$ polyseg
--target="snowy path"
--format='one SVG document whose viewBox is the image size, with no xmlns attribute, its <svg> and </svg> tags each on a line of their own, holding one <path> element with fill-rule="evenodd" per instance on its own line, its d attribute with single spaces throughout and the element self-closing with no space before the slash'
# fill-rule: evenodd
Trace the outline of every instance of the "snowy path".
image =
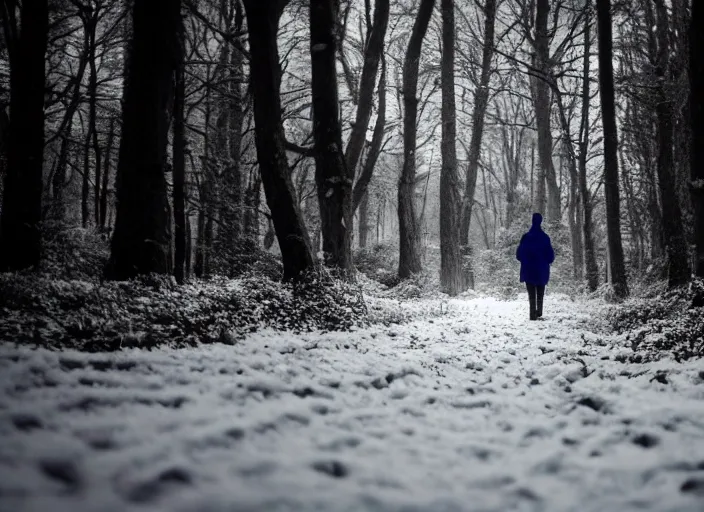
<svg viewBox="0 0 704 512">
<path fill-rule="evenodd" d="M 340 511 L 633 511 L 704 511 L 704 363 L 700 362 L 635 365 L 615 361 L 616 352 L 589 330 L 589 307 L 571 302 L 567 297 L 547 297 L 546 322 L 527 322 L 525 303 L 482 299 L 450 301 L 450 314 L 435 320 L 335 334 L 283 335 L 271 332 L 256 334 L 235 346 L 212 345 L 194 350 L 129 351 L 112 354 L 51 353 L 0 345 L 0 511 L 116 511 L 145 510 L 222 512 L 303 510 Z"/>
</svg>

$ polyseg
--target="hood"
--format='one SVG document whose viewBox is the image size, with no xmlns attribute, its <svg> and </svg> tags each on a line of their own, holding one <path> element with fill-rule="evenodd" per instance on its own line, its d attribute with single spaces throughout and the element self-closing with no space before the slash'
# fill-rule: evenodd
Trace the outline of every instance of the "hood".
<svg viewBox="0 0 704 512">
<path fill-rule="evenodd" d="M 532 217 L 532 227 L 531 229 L 535 230 L 539 230 L 541 229 L 541 225 L 543 218 L 541 214 L 539 213 L 534 213 Z"/>
</svg>

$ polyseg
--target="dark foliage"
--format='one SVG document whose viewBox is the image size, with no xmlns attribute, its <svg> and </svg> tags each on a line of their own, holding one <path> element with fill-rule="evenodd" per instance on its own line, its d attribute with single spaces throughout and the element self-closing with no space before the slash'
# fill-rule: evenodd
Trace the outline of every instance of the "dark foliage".
<svg viewBox="0 0 704 512">
<path fill-rule="evenodd" d="M 238 280 L 219 278 L 177 287 L 172 277 L 152 274 L 124 282 L 93 283 L 77 280 L 65 280 L 33 274 L 0 274 L 0 340 L 41 346 L 55 349 L 70 348 L 93 352 L 117 350 L 128 347 L 149 348 L 158 346 L 183 347 L 215 342 L 234 344 L 246 333 L 265 327 L 291 331 L 328 330 L 344 330 L 366 323 L 367 310 L 359 288 L 334 279 L 322 271 L 310 272 L 297 284 L 276 282 L 260 274 L 250 274 Z"/>
<path fill-rule="evenodd" d="M 690 285 L 669 290 L 654 298 L 633 300 L 614 310 L 610 317 L 610 321 L 615 331 L 620 334 L 627 333 L 626 339 L 631 342 L 631 346 L 635 353 L 631 358 L 635 362 L 654 360 L 670 353 L 677 360 L 685 360 L 691 358 L 704 356 L 704 279 L 693 280 Z"/>
<path fill-rule="evenodd" d="M 398 257 L 397 249 L 389 244 L 377 244 L 370 247 L 357 250 L 354 256 L 354 265 L 357 271 L 363 273 L 369 278 L 378 282 L 388 287 L 393 287 L 399 284 L 400 280 L 397 273 Z"/>
</svg>

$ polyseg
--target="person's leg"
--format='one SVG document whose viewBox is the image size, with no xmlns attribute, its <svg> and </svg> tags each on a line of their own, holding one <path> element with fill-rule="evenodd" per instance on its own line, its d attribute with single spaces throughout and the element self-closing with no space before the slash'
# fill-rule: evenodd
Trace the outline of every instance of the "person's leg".
<svg viewBox="0 0 704 512">
<path fill-rule="evenodd" d="M 543 313 L 543 302 L 545 290 L 545 285 L 540 286 L 536 286 L 537 303 L 536 306 L 536 314 L 537 318 L 541 318 Z"/>
<path fill-rule="evenodd" d="M 537 318 L 536 313 L 536 286 L 527 282 L 526 283 L 526 287 L 528 292 L 529 304 L 529 319 L 534 320 Z"/>
</svg>

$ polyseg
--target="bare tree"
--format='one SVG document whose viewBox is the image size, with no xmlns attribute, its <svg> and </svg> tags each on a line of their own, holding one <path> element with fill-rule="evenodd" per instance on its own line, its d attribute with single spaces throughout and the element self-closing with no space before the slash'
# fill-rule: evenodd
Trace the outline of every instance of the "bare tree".
<svg viewBox="0 0 704 512">
<path fill-rule="evenodd" d="M 280 92 L 280 71 L 277 41 L 277 35 L 280 13 L 286 2 L 282 0 L 263 2 L 259 0 L 244 0 L 249 35 L 250 55 L 250 68 L 254 106 L 256 145 L 261 178 L 282 255 L 284 270 L 284 279 L 295 279 L 300 277 L 301 273 L 313 267 L 314 263 L 307 231 L 294 193 L 285 147 L 285 139 L 282 122 Z"/>
<path fill-rule="evenodd" d="M 421 0 L 408 45 L 403 67 L 403 92 L 404 114 L 403 124 L 404 150 L 404 157 L 403 166 L 398 185 L 398 208 L 400 248 L 399 259 L 399 277 L 406 278 L 421 271 L 420 233 L 415 211 L 414 200 L 416 165 L 416 144 L 418 103 L 417 92 L 419 63 L 422 45 L 434 7 L 434 0 Z"/>
<path fill-rule="evenodd" d="M 442 55 L 441 59 L 442 123 L 442 139 L 441 144 L 442 164 L 440 180 L 440 232 L 441 260 L 440 281 L 442 290 L 454 297 L 463 289 L 459 233 L 461 206 L 458 180 L 456 146 L 456 120 L 454 72 L 455 38 L 454 0 L 441 0 L 442 20 Z"/>
<path fill-rule="evenodd" d="M 606 215 L 610 274 L 614 292 L 618 298 L 625 298 L 628 294 L 628 290 L 622 245 L 620 222 L 619 180 L 617 150 L 618 141 L 616 124 L 612 56 L 612 38 L 611 5 L 610 0 L 596 0 L 597 11 L 599 52 L 599 78 L 601 103 L 604 134 L 604 187 L 606 202 Z"/>
</svg>

